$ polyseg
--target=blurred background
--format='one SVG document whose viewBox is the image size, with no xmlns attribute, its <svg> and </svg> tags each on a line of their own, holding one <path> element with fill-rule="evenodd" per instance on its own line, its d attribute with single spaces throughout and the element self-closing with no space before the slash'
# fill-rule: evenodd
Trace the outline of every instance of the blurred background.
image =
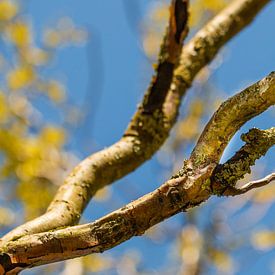
<svg viewBox="0 0 275 275">
<path fill-rule="evenodd" d="M 110 145 L 120 138 L 150 81 L 163 32 L 167 23 L 169 0 L 119 0 L 115 1 L 99 0 L 87 1 L 60 0 L 52 1 L 30 0 L 22 1 L 0 0 L 0 217 L 1 235 L 18 225 L 43 213 L 63 179 L 78 162 L 90 154 Z M 143 237 L 136 237 L 111 250 L 99 255 L 93 255 L 26 271 L 22 274 L 60 274 L 64 275 L 101 274 L 182 274 L 186 275 L 213 274 L 275 274 L 275 223 L 274 214 L 275 184 L 271 185 L 235 198 L 222 198 L 214 197 L 200 207 L 186 213 L 182 213 L 152 228 Z M 181 167 L 183 160 L 187 158 L 206 122 L 223 100 L 267 75 L 274 69 L 275 53 L 274 49 L 275 39 L 274 26 L 275 2 L 271 1 L 251 25 L 239 34 L 221 50 L 213 62 L 201 71 L 184 101 L 178 121 L 165 145 L 155 156 L 136 171 L 106 189 L 101 190 L 87 207 L 81 222 L 90 222 L 155 189 Z M 191 5 L 190 32 L 188 39 L 231 0 L 192 0 Z M 253 127 L 266 128 L 274 126 L 275 113 L 273 108 L 247 123 L 235 136 L 223 156 L 224 162 L 241 146 L 240 135 Z M 252 169 L 243 182 L 262 177 L 274 170 L 275 152 L 273 147 Z"/>
</svg>

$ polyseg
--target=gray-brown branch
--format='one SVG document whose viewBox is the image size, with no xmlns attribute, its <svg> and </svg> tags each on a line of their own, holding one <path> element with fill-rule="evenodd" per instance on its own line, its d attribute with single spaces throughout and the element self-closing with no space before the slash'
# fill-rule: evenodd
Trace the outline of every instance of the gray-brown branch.
<svg viewBox="0 0 275 275">
<path fill-rule="evenodd" d="M 23 225 L 16 228 L 3 237 L 1 241 L 6 241 L 16 239 L 24 235 L 34 233 L 47 231 L 56 228 L 77 223 L 88 202 L 99 189 L 123 177 L 135 169 L 152 156 L 160 147 L 166 139 L 175 120 L 175 115 L 174 110 L 178 109 L 179 102 L 174 103 L 172 112 L 167 109 L 164 110 L 163 106 L 172 81 L 174 68 L 178 65 L 182 47 L 182 43 L 188 32 L 187 20 L 188 16 L 188 0 L 172 0 L 170 14 L 169 25 L 164 36 L 160 51 L 158 63 L 155 75 L 137 111 L 128 126 L 123 136 L 119 141 L 108 148 L 94 154 L 82 161 L 70 174 L 65 180 L 64 184 L 60 187 L 56 195 L 45 214 Z"/>
<path fill-rule="evenodd" d="M 132 237 L 141 235 L 149 228 L 181 211 L 185 211 L 200 204 L 206 200 L 213 194 L 211 188 L 211 177 L 224 149 L 239 127 L 254 116 L 259 114 L 275 103 L 275 72 L 227 100 L 220 107 L 208 123 L 191 155 L 190 159 L 184 162 L 184 166 L 179 173 L 163 184 L 159 188 L 152 192 L 92 223 L 83 225 L 70 227 L 59 230 L 25 236 L 16 240 L 7 242 L 1 247 L 0 262 L 2 270 L 14 274 L 22 269 L 86 255 L 92 253 L 102 252 L 116 246 Z M 209 138 L 211 128 L 215 136 L 214 143 Z M 205 148 L 207 144 L 216 149 L 216 153 Z M 225 129 L 227 137 L 223 138 Z M 229 110 L 229 106 L 232 111 L 225 115 Z M 215 127 L 221 126 L 220 131 Z"/>
<path fill-rule="evenodd" d="M 260 130 L 255 128 L 251 129 L 248 133 L 242 135 L 242 140 L 247 143 L 230 159 L 225 163 L 217 166 L 214 171 L 211 179 L 212 183 L 212 188 L 213 192 L 219 195 L 228 196 L 232 196 L 242 194 L 247 192 L 252 189 L 264 186 L 271 182 L 273 180 L 275 180 L 275 175 L 274 173 L 260 180 L 250 182 L 244 185 L 238 189 L 235 187 L 238 180 L 244 177 L 245 174 L 250 173 L 250 167 L 254 165 L 256 160 L 265 155 L 269 148 L 275 144 L 275 128 L 273 127 L 266 130 Z"/>
<path fill-rule="evenodd" d="M 170 57 L 165 60 L 165 55 L 161 54 L 157 71 L 157 76 L 153 78 L 152 83 L 142 103 L 134 116 L 121 140 L 108 148 L 92 155 L 80 163 L 66 179 L 45 214 L 15 229 L 2 238 L 3 241 L 13 240 L 27 234 L 47 231 L 56 228 L 77 223 L 85 207 L 96 191 L 122 177 L 135 169 L 148 159 L 156 152 L 166 139 L 176 119 L 181 99 L 191 84 L 198 71 L 211 61 L 215 56 L 219 49 L 235 35 L 249 24 L 257 14 L 270 0 L 235 0 L 196 34 L 192 40 L 183 48 L 179 64 L 174 71 L 172 82 L 160 79 L 166 70 L 164 65 L 166 61 L 169 78 L 171 81 L 171 72 L 177 63 L 174 52 L 179 55 L 180 49 L 178 39 L 182 40 L 187 32 L 184 19 L 179 19 L 183 11 L 179 12 L 176 7 L 185 8 L 185 2 L 174 1 L 170 23 L 175 35 L 175 40 L 169 44 L 168 41 L 171 36 L 166 34 L 161 53 L 167 49 L 174 43 L 176 49 L 172 49 Z M 163 87 L 170 88 L 168 92 Z M 179 25 L 175 27 L 178 21 Z M 162 83 L 161 87 L 158 83 Z"/>
<path fill-rule="evenodd" d="M 223 152 L 229 141 L 238 129 L 248 120 L 258 115 L 264 111 L 263 107 L 267 104 L 274 105 L 275 101 L 275 72 L 271 72 L 267 77 L 252 85 L 241 92 L 225 101 L 219 108 L 212 117 L 205 128 L 198 141 L 198 144 L 193 151 L 191 157 L 197 164 L 209 163 L 214 162 L 217 164 Z M 244 141 L 249 141 L 249 137 L 254 137 L 255 131 L 259 134 L 256 129 L 249 134 L 242 137 L 246 140 Z M 250 97 L 253 93 L 254 97 Z M 273 138 L 272 140 L 269 142 L 273 142 Z"/>
<path fill-rule="evenodd" d="M 270 183 L 274 181 L 275 181 L 275 173 L 272 173 L 261 179 L 249 182 L 242 186 L 241 188 L 232 190 L 231 193 L 227 193 L 224 195 L 234 196 L 238 195 L 243 194 L 253 189 L 265 186 Z"/>
</svg>

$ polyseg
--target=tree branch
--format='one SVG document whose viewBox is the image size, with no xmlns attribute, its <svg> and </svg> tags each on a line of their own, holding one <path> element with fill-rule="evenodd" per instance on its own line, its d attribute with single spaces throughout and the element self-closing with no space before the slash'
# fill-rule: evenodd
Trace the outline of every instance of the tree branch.
<svg viewBox="0 0 275 275">
<path fill-rule="evenodd" d="M 247 143 L 230 159 L 225 163 L 217 166 L 214 171 L 211 179 L 212 183 L 212 188 L 213 192 L 219 195 L 228 196 L 232 196 L 242 194 L 252 189 L 260 187 L 269 183 L 274 179 L 275 174 L 274 173 L 260 180 L 251 182 L 246 184 L 239 189 L 235 187 L 238 180 L 244 177 L 245 174 L 250 173 L 250 167 L 255 164 L 256 160 L 265 155 L 269 148 L 275 144 L 275 127 L 265 130 L 260 130 L 255 128 L 250 130 L 247 134 L 242 134 L 242 140 Z"/>
<path fill-rule="evenodd" d="M 26 236 L 3 244 L 0 251 L 0 267 L 6 272 L 14 273 L 26 268 L 45 264 L 94 253 L 102 252 L 120 244 L 134 236 L 142 235 L 149 228 L 181 211 L 185 211 L 200 204 L 205 201 L 212 195 L 211 182 L 211 177 L 222 152 L 218 144 L 224 149 L 230 139 L 243 123 L 275 103 L 275 72 L 224 102 L 208 123 L 191 155 L 190 159 L 184 162 L 183 168 L 174 176 L 154 191 L 92 223 L 84 225 L 70 227 L 59 230 Z M 273 130 L 260 131 L 255 129 L 243 137 L 254 147 L 255 138 L 268 137 L 273 141 L 267 141 L 268 146 L 274 141 Z M 208 138 L 210 129 L 215 130 L 217 144 Z M 205 150 L 206 145 L 214 147 L 219 152 L 213 155 L 213 150 Z M 262 154 L 264 150 L 257 148 L 255 155 Z M 268 149 L 263 140 L 259 139 L 261 146 Z M 230 108 L 236 112 L 233 118 L 233 111 L 225 115 Z M 220 131 L 215 128 L 219 125 L 223 126 Z M 224 134 L 228 135 L 225 140 Z M 196 161 L 195 156 L 200 160 Z"/>
<path fill-rule="evenodd" d="M 27 234 L 46 231 L 56 228 L 77 223 L 84 209 L 91 198 L 99 189 L 119 179 L 134 170 L 153 155 L 165 141 L 174 122 L 166 118 L 167 114 L 162 108 L 171 83 L 174 69 L 177 66 L 182 48 L 182 43 L 188 32 L 187 20 L 188 14 L 188 0 L 172 0 L 171 7 L 169 24 L 161 46 L 156 74 L 153 78 L 143 100 L 125 132 L 124 136 L 116 143 L 108 148 L 92 155 L 81 162 L 65 180 L 64 184 L 60 187 L 56 195 L 45 214 L 15 229 L 1 239 L 4 241 L 15 239 Z"/>
<path fill-rule="evenodd" d="M 187 33 L 187 29 L 184 17 L 188 12 L 180 9 L 186 8 L 186 1 L 173 1 L 171 10 L 170 25 L 164 39 L 156 73 L 142 103 L 130 123 L 122 139 L 110 147 L 92 155 L 80 163 L 66 179 L 45 214 L 15 229 L 2 238 L 3 242 L 17 239 L 27 234 L 47 231 L 56 228 L 77 223 L 82 212 L 92 196 L 101 188 L 124 176 L 135 169 L 154 154 L 166 139 L 176 119 L 181 99 L 192 82 L 198 71 L 214 58 L 218 50 L 232 37 L 251 22 L 256 15 L 270 0 L 236 0 L 217 16 L 193 38 L 182 51 L 180 65 L 177 65 L 182 41 Z"/>
<path fill-rule="evenodd" d="M 273 181 L 275 181 L 275 173 L 272 173 L 261 179 L 249 182 L 244 185 L 240 188 L 237 188 L 229 186 L 222 195 L 225 196 L 234 196 L 243 194 L 253 189 L 265 186 L 266 185 L 267 185 Z"/>
<path fill-rule="evenodd" d="M 271 0 L 263 0 L 259 1 L 255 0 L 234 0 L 222 11 L 216 16 L 195 35 L 184 47 L 182 52 L 180 65 L 174 74 L 184 83 L 191 85 L 192 82 L 197 73 L 207 64 L 212 60 L 223 45 L 227 42 L 245 27 L 250 24 L 258 13 Z"/>
<path fill-rule="evenodd" d="M 248 120 L 258 115 L 264 111 L 270 106 L 275 105 L 275 72 L 272 72 L 265 78 L 247 88 L 240 93 L 230 98 L 223 103 L 211 118 L 200 137 L 197 145 L 193 151 L 191 157 L 199 165 L 212 162 L 217 164 L 223 152 L 229 141 L 239 128 Z M 245 140 L 251 136 L 256 137 L 252 135 L 259 134 L 257 130 L 253 130 L 250 134 L 243 136 Z"/>
<path fill-rule="evenodd" d="M 240 189 L 242 192 L 242 194 L 246 192 L 255 188 L 257 188 L 262 187 L 270 183 L 275 180 L 275 173 L 272 173 L 263 178 L 258 180 L 252 181 L 242 186 Z"/>
<path fill-rule="evenodd" d="M 185 176 L 169 180 L 160 187 L 154 191 L 129 204 L 122 208 L 90 224 L 75 226 L 51 232 L 42 233 L 26 236 L 14 241 L 7 243 L 2 249 L 2 254 L 5 258 L 10 257 L 10 267 L 4 271 L 14 270 L 19 267 L 26 268 L 86 255 L 92 253 L 102 252 L 116 246 L 134 236 L 142 235 L 148 228 L 181 211 L 183 211 L 200 203 L 209 195 L 206 192 L 200 194 L 198 191 L 204 180 L 210 177 L 213 167 L 209 167 L 188 177 Z M 3 261 L 0 256 L 0 262 L 3 266 Z"/>
</svg>

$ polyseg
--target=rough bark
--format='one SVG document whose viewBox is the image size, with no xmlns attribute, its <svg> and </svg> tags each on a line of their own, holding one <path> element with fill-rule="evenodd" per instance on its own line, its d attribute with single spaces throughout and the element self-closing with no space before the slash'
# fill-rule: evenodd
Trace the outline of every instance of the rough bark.
<svg viewBox="0 0 275 275">
<path fill-rule="evenodd" d="M 193 162 L 204 163 L 218 162 L 220 158 L 229 141 L 238 129 L 248 120 L 258 115 L 264 111 L 267 105 L 273 105 L 275 101 L 275 72 L 272 72 L 269 76 L 249 87 L 240 93 L 230 98 L 223 103 L 208 123 L 199 139 L 198 144 L 192 153 Z M 255 131 L 251 131 L 250 135 L 243 136 L 244 139 L 248 139 Z"/>
<path fill-rule="evenodd" d="M 242 140 L 247 143 L 232 157 L 226 163 L 218 165 L 215 169 L 213 175 L 211 179 L 212 183 L 212 189 L 214 194 L 225 196 L 231 196 L 243 194 L 252 189 L 263 186 L 269 183 L 275 179 L 275 175 L 274 173 L 260 180 L 251 182 L 242 186 L 239 190 L 235 187 L 238 180 L 244 177 L 244 175 L 251 172 L 250 167 L 255 164 L 255 161 L 266 154 L 270 147 L 274 146 L 275 142 L 275 128 L 273 127 L 266 130 L 260 130 L 256 128 L 251 129 L 248 133 L 241 136 Z"/>
<path fill-rule="evenodd" d="M 54 231 L 30 235 L 5 243 L 1 248 L 0 262 L 3 272 L 9 272 L 13 274 L 23 269 L 94 253 L 102 252 L 116 246 L 134 236 L 142 235 L 149 228 L 181 211 L 185 211 L 202 203 L 214 194 L 211 182 L 212 178 L 219 178 L 221 171 L 217 168 L 217 164 L 227 144 L 243 123 L 275 104 L 275 72 L 265 78 L 225 101 L 209 121 L 188 160 L 184 162 L 183 168 L 174 176 L 154 191 L 92 223 L 83 225 L 70 227 Z M 274 129 L 263 131 L 253 129 L 244 138 L 247 143 L 239 152 L 248 151 L 250 155 L 244 154 L 229 160 L 230 165 L 240 165 L 242 159 L 250 165 L 254 164 L 254 160 L 266 152 L 268 148 L 274 144 Z M 215 134 L 214 142 L 209 136 L 210 131 Z M 216 149 L 216 153 L 211 150 L 205 150 L 210 146 Z M 220 182 L 215 181 L 217 190 Z M 227 139 L 223 137 L 226 130 Z M 260 137 L 259 142 L 254 142 Z M 247 162 L 247 158 L 253 160 Z"/>
<path fill-rule="evenodd" d="M 46 231 L 56 228 L 77 223 L 88 202 L 99 189 L 117 180 L 131 172 L 152 156 L 160 147 L 166 139 L 173 124 L 175 119 L 174 114 L 169 114 L 170 110 L 163 110 L 163 106 L 172 81 L 174 68 L 178 65 L 183 41 L 188 32 L 187 20 L 188 16 L 188 0 L 173 0 L 171 6 L 169 25 L 167 28 L 160 50 L 158 65 L 149 87 L 143 99 L 122 138 L 117 142 L 108 148 L 94 154 L 84 160 L 72 171 L 58 191 L 52 202 L 44 215 L 17 228 L 2 238 L 2 242 L 15 239 L 27 234 Z M 172 107 L 178 109 L 178 102 Z"/>
<path fill-rule="evenodd" d="M 189 43 L 184 47 L 180 56 L 182 41 L 187 34 L 186 17 L 187 1 L 173 1 L 171 11 L 170 22 L 161 48 L 156 75 L 152 80 L 151 84 L 143 100 L 120 141 L 110 147 L 92 155 L 80 163 L 66 179 L 45 214 L 15 229 L 2 238 L 3 241 L 15 240 L 27 234 L 47 231 L 52 229 L 77 223 L 85 207 L 96 191 L 131 172 L 147 160 L 157 151 L 167 138 L 170 130 L 174 124 L 177 116 L 181 100 L 198 72 L 202 68 L 214 58 L 219 49 L 235 35 L 250 23 L 257 14 L 270 0 L 235 0 L 224 10 L 199 31 Z"/>
</svg>

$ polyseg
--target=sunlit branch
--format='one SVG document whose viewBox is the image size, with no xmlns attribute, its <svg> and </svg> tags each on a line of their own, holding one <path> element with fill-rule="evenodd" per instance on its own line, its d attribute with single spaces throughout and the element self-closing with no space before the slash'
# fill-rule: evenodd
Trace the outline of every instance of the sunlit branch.
<svg viewBox="0 0 275 275">
<path fill-rule="evenodd" d="M 253 189 L 254 189 L 265 186 L 274 181 L 275 181 L 275 173 L 272 173 L 261 179 L 249 182 L 243 185 L 242 187 L 238 188 L 231 187 L 227 188 L 223 194 L 223 196 L 234 196 L 238 195 L 243 194 Z"/>
<path fill-rule="evenodd" d="M 244 185 L 239 189 L 244 193 L 255 188 L 257 188 L 262 187 L 270 183 L 275 180 L 275 173 L 272 173 L 261 179 L 249 182 Z"/>
<path fill-rule="evenodd" d="M 205 163 L 218 162 L 223 152 L 229 141 L 239 128 L 248 120 L 258 115 L 264 111 L 270 106 L 275 105 L 275 72 L 271 72 L 268 76 L 225 101 L 214 114 L 201 135 L 196 146 L 191 155 L 191 159 L 199 165 L 203 165 Z M 260 130 L 255 129 L 242 137 L 246 141 L 250 138 L 256 139 L 258 133 L 260 137 Z M 256 150 L 256 146 L 252 147 Z"/>
<path fill-rule="evenodd" d="M 119 141 L 108 148 L 94 154 L 82 161 L 72 172 L 66 179 L 64 183 L 60 188 L 45 214 L 15 229 L 2 238 L 2 242 L 18 238 L 23 235 L 47 231 L 51 229 L 73 224 L 77 223 L 85 207 L 96 191 L 105 186 L 124 176 L 135 169 L 152 156 L 160 147 L 166 139 L 175 120 L 175 114 L 171 115 L 169 109 L 164 110 L 163 106 L 172 81 L 174 68 L 178 65 L 182 47 L 182 43 L 188 32 L 187 20 L 188 16 L 188 0 L 173 0 L 171 5 L 170 12 L 169 25 L 166 31 L 160 50 L 158 64 L 150 85 L 136 113 L 129 124 L 123 136 Z M 178 108 L 180 102 L 175 102 L 172 111 Z"/>
<path fill-rule="evenodd" d="M 255 128 L 250 130 L 247 134 L 242 135 L 242 138 L 246 143 L 240 150 L 236 152 L 234 156 L 225 163 L 217 166 L 213 173 L 212 178 L 212 184 L 213 192 L 219 195 L 232 196 L 242 194 L 247 192 L 252 189 L 260 187 L 266 185 L 274 180 L 275 174 L 271 174 L 264 178 L 259 180 L 250 182 L 246 184 L 239 188 L 235 187 L 238 180 L 244 177 L 245 174 L 250 173 L 250 167 L 254 165 L 256 160 L 265 155 L 269 148 L 275 144 L 275 127 L 265 130 L 260 130 Z"/>
<path fill-rule="evenodd" d="M 257 14 L 267 3 L 272 2 L 269 0 L 234 0 L 222 11 L 200 30 L 198 32 L 183 49 L 181 57 L 181 64 L 177 69 L 175 73 L 182 81 L 190 85 L 198 72 L 208 63 L 212 60 L 223 45 L 251 22 Z"/>
<path fill-rule="evenodd" d="M 54 231 L 28 235 L 15 240 L 4 243 L 0 250 L 0 266 L 5 272 L 18 270 L 72 258 L 105 251 L 135 236 L 141 235 L 152 226 L 180 212 L 185 211 L 198 205 L 207 200 L 213 193 L 211 182 L 211 177 L 222 154 L 218 146 L 209 139 L 209 130 L 213 128 L 216 135 L 222 137 L 222 131 L 215 130 L 217 125 L 225 125 L 231 121 L 232 125 L 228 133 L 229 137 L 220 142 L 220 138 L 216 139 L 217 143 L 225 146 L 233 135 L 243 123 L 262 112 L 275 103 L 275 72 L 224 102 L 210 120 L 202 134 L 189 160 L 185 161 L 182 170 L 154 191 L 103 217 L 90 224 L 70 227 Z M 244 136 L 245 141 L 255 149 L 255 156 L 264 152 L 254 145 L 260 143 L 267 150 L 274 141 L 274 128 L 263 131 L 254 129 Z M 205 150 L 205 146 L 210 142 L 209 146 L 213 146 L 218 151 L 213 159 L 213 150 Z M 225 112 L 230 107 L 235 113 L 235 119 L 230 111 L 226 117 Z M 199 157 L 197 162 L 194 156 Z M 238 108 L 239 103 L 243 108 Z M 268 137 L 268 141 L 262 140 Z M 234 124 L 236 120 L 240 122 Z M 203 158 L 199 158 L 203 153 Z"/>
<path fill-rule="evenodd" d="M 152 156 L 160 147 L 168 136 L 170 130 L 175 122 L 182 97 L 185 93 L 200 69 L 210 62 L 221 47 L 236 34 L 250 23 L 260 10 L 267 4 L 270 0 L 236 0 L 198 32 L 190 42 L 183 48 L 180 59 L 180 64 L 178 64 L 182 41 L 187 33 L 186 18 L 187 10 L 186 1 L 173 1 L 171 10 L 170 25 L 165 35 L 155 76 L 144 98 L 121 140 L 108 148 L 92 155 L 80 163 L 66 179 L 45 214 L 15 229 L 2 238 L 3 242 L 17 239 L 24 235 L 47 231 L 56 228 L 77 223 L 85 207 L 96 191 L 131 172 Z"/>
</svg>

